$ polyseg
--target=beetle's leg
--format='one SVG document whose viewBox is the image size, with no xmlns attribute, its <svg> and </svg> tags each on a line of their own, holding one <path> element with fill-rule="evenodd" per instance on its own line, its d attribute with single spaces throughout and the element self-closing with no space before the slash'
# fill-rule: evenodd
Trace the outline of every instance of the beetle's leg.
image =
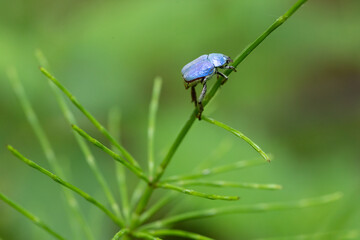
<svg viewBox="0 0 360 240">
<path fill-rule="evenodd" d="M 218 71 L 215 73 L 221 76 L 225 79 L 227 80 L 228 78 L 228 76 L 227 76 L 221 72 Z"/>
<path fill-rule="evenodd" d="M 215 73 L 223 77 L 224 78 L 221 83 L 222 86 L 228 79 L 228 76 L 227 76 L 221 72 L 218 71 Z"/>
<path fill-rule="evenodd" d="M 230 66 L 226 65 L 219 68 L 224 69 L 231 69 L 235 72 L 237 72 L 236 68 L 234 66 Z"/>
<path fill-rule="evenodd" d="M 208 78 L 209 77 L 204 78 L 203 83 L 203 87 L 202 91 L 198 100 L 199 110 L 198 116 L 197 116 L 200 121 L 201 119 L 201 115 L 203 111 L 203 106 L 202 102 L 205 96 L 207 89 L 206 80 L 207 82 Z"/>
<path fill-rule="evenodd" d="M 197 106 L 197 98 L 195 88 L 195 86 L 192 86 L 191 88 L 191 92 L 192 102 L 194 102 L 196 108 Z"/>
</svg>

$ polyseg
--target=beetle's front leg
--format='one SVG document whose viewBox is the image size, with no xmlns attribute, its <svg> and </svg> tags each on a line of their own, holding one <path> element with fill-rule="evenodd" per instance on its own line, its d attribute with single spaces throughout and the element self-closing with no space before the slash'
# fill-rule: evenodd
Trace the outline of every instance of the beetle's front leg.
<svg viewBox="0 0 360 240">
<path fill-rule="evenodd" d="M 196 93 L 195 86 L 192 86 L 191 88 L 191 92 L 192 102 L 194 102 L 195 106 L 196 108 L 198 103 L 197 101 L 197 98 Z"/>
<path fill-rule="evenodd" d="M 235 72 L 237 72 L 236 68 L 233 66 L 224 66 L 221 68 L 226 69 L 231 69 Z"/>
<path fill-rule="evenodd" d="M 227 76 L 221 72 L 218 71 L 215 73 L 223 77 L 224 78 L 221 83 L 222 86 L 228 79 L 228 76 Z"/>
</svg>

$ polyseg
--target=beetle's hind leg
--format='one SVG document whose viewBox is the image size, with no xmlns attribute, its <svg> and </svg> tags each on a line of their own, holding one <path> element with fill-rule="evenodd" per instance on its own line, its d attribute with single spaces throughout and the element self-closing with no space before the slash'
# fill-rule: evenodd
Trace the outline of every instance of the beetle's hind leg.
<svg viewBox="0 0 360 240">
<path fill-rule="evenodd" d="M 200 121 L 201 119 L 201 115 L 203 111 L 204 108 L 202 103 L 204 98 L 207 91 L 207 87 L 206 82 L 209 78 L 210 77 L 205 77 L 202 82 L 203 84 L 203 88 L 200 95 L 198 102 L 198 107 L 199 111 L 197 116 Z"/>
<path fill-rule="evenodd" d="M 191 88 L 191 92 L 192 102 L 194 102 L 195 106 L 196 108 L 198 104 L 197 99 L 196 93 L 195 86 L 192 86 Z"/>
</svg>

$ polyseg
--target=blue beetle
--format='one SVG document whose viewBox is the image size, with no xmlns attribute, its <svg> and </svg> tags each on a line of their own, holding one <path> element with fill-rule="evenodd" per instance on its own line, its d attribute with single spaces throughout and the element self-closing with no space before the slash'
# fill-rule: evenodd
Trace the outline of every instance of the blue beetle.
<svg viewBox="0 0 360 240">
<path fill-rule="evenodd" d="M 201 114 L 203 110 L 202 102 L 205 96 L 207 89 L 206 83 L 214 74 L 218 74 L 224 78 L 223 85 L 228 78 L 224 73 L 218 71 L 218 68 L 223 69 L 228 69 L 237 70 L 232 66 L 228 66 L 229 63 L 234 61 L 231 58 L 223 54 L 217 53 L 212 53 L 208 55 L 203 55 L 199 57 L 191 62 L 185 65 L 181 71 L 184 82 L 185 88 L 187 89 L 191 87 L 192 102 L 194 102 L 196 108 L 199 104 L 199 113 L 198 118 L 201 119 Z M 195 87 L 198 83 L 202 83 L 203 85 L 202 91 L 198 100 L 196 96 Z"/>
</svg>

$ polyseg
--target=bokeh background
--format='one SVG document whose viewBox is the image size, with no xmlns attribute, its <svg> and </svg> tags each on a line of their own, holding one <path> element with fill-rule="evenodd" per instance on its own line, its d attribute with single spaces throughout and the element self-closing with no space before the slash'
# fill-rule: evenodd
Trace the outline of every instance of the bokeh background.
<svg viewBox="0 0 360 240">
<path fill-rule="evenodd" d="M 28 123 L 6 75 L 6 68 L 14 66 L 63 166 L 74 184 L 103 200 L 105 199 L 74 140 L 71 130 L 63 117 L 52 92 L 39 70 L 34 53 L 39 47 L 48 58 L 52 73 L 105 125 L 110 108 L 118 108 L 122 114 L 121 131 L 123 143 L 145 167 L 148 106 L 154 77 L 161 76 L 163 81 L 156 131 L 156 160 L 161 159 L 192 110 L 189 91 L 184 90 L 180 70 L 186 63 L 205 53 L 218 52 L 234 57 L 292 5 L 294 0 L 264 0 L 222 1 L 200 0 L 172 1 L 166 0 L 114 1 L 84 0 L 74 1 L 18 0 L 10 1 L 0 0 L 0 190 L 70 239 L 72 232 L 60 186 L 17 160 L 6 149 L 6 144 L 12 144 L 26 156 L 44 166 L 49 168 L 37 139 Z M 271 164 L 218 176 L 214 178 L 250 182 L 283 184 L 284 190 L 278 191 L 203 189 L 207 191 L 240 195 L 242 200 L 234 204 L 295 200 L 340 191 L 344 193 L 344 198 L 339 202 L 315 208 L 258 214 L 230 215 L 184 223 L 180 228 L 203 233 L 216 239 L 251 239 L 273 237 L 282 237 L 326 231 L 357 230 L 360 226 L 359 196 L 360 186 L 360 2 L 355 0 L 310 0 L 246 59 L 205 110 L 209 115 L 244 132 L 266 151 L 273 154 L 274 160 Z M 204 122 L 196 122 L 173 159 L 166 175 L 190 172 L 196 163 L 212 157 L 215 165 L 258 157 L 250 146 L 221 129 Z M 49 235 L 0 201 L 0 239 L 50 239 Z M 97 239 L 110 239 L 117 228 L 98 210 L 83 200 L 79 200 Z M 212 201 L 184 196 L 170 205 L 178 211 L 216 206 L 227 206 L 228 202 Z M 112 160 L 97 149 L 91 148 L 109 182 L 116 188 Z M 78 111 L 72 107 L 81 127 L 100 139 L 107 142 Z M 132 187 L 137 180 L 129 175 Z"/>
</svg>

